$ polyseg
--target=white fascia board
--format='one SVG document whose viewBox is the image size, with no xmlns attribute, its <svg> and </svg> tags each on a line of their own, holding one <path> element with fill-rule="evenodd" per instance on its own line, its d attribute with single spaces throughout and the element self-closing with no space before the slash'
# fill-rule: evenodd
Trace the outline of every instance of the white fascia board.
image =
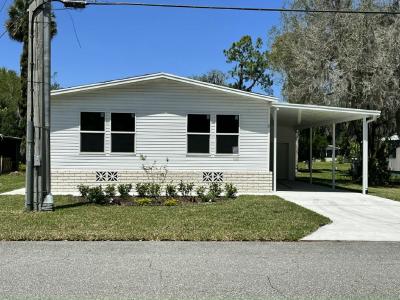
<svg viewBox="0 0 400 300">
<path fill-rule="evenodd" d="M 325 106 L 315 105 L 302 104 L 286 103 L 273 103 L 272 106 L 275 107 L 280 108 L 284 108 L 300 110 L 308 110 L 326 112 L 341 112 L 349 114 L 354 114 L 364 116 L 380 116 L 381 112 L 376 110 L 371 110 L 357 109 L 338 107 Z"/>
<path fill-rule="evenodd" d="M 365 116 L 366 115 L 355 114 L 348 115 L 350 116 L 339 118 L 339 117 L 332 120 L 318 122 L 306 124 L 294 127 L 299 130 L 300 130 L 312 127 L 316 127 L 332 125 L 333 123 L 337 124 L 342 123 L 363 119 Z M 367 115 L 370 116 L 372 115 Z"/>
<path fill-rule="evenodd" d="M 57 90 L 52 91 L 50 95 L 55 96 L 73 93 L 87 91 L 104 88 L 111 87 L 139 82 L 144 82 L 144 81 L 160 79 L 166 79 L 186 83 L 205 88 L 217 90 L 228 93 L 266 101 L 271 102 L 276 102 L 279 100 L 277 98 L 265 95 L 258 94 L 239 90 L 231 88 L 203 82 L 196 80 L 187 78 L 165 73 L 156 73 L 147 75 L 134 77 L 130 78 L 98 83 L 79 86 Z"/>
</svg>

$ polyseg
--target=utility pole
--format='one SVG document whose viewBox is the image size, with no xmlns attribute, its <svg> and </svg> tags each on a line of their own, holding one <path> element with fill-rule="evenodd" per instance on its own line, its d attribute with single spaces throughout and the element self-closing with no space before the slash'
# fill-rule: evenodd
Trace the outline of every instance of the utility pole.
<svg viewBox="0 0 400 300">
<path fill-rule="evenodd" d="M 33 0 L 29 7 L 29 53 L 28 57 L 29 61 L 28 84 L 27 111 L 27 155 L 26 160 L 27 164 L 26 183 L 26 209 L 39 211 L 42 210 L 52 210 L 52 197 L 50 191 L 50 99 L 50 61 L 51 5 L 49 1 L 43 0 Z"/>
<path fill-rule="evenodd" d="M 28 63 L 29 67 L 28 76 L 27 115 L 26 168 L 26 193 L 25 206 L 27 210 L 43 211 L 53 210 L 53 198 L 51 194 L 50 142 L 50 93 L 51 61 L 51 0 L 32 0 L 28 8 L 29 18 L 29 36 Z M 67 1 L 59 0 L 65 7 L 72 8 L 84 8 L 86 5 L 86 1 L 74 0 Z"/>
</svg>

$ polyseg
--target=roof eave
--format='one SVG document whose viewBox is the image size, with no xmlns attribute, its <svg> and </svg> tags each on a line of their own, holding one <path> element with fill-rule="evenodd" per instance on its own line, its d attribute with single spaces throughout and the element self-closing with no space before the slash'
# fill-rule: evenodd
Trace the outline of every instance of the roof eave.
<svg viewBox="0 0 400 300">
<path fill-rule="evenodd" d="M 278 108 L 284 108 L 302 110 L 324 111 L 339 112 L 343 112 L 347 113 L 354 114 L 369 116 L 375 116 L 379 117 L 381 115 L 381 111 L 375 110 L 356 109 L 350 108 L 335 107 L 327 106 L 314 105 L 304 104 L 282 103 L 273 103 L 272 106 Z"/>
</svg>

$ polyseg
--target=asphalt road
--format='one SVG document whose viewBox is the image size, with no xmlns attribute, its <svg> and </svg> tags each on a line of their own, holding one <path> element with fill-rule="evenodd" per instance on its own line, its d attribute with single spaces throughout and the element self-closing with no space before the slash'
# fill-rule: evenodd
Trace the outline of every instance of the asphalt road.
<svg viewBox="0 0 400 300">
<path fill-rule="evenodd" d="M 0 242 L 0 298 L 25 299 L 161 299 L 243 299 L 288 298 L 367 298 L 400 299 L 400 243 L 320 242 L 276 243 L 245 242 L 34 242 Z"/>
</svg>

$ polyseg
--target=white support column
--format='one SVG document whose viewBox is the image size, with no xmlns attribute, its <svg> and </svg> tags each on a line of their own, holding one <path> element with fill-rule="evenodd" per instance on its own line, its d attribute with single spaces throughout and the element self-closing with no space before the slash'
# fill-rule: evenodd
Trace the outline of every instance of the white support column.
<svg viewBox="0 0 400 300">
<path fill-rule="evenodd" d="M 277 190 L 277 114 L 278 108 L 275 108 L 273 114 L 274 129 L 273 132 L 273 192 L 276 192 Z"/>
<path fill-rule="evenodd" d="M 309 165 L 310 184 L 312 184 L 312 171 L 313 163 L 312 159 L 313 153 L 312 149 L 313 147 L 312 148 L 313 142 L 313 132 L 311 126 L 310 129 L 310 139 L 309 137 L 310 143 L 309 148 L 310 148 Z"/>
<path fill-rule="evenodd" d="M 336 132 L 336 125 L 337 124 L 333 123 L 332 132 L 332 147 L 333 145 L 332 154 L 332 188 L 335 189 L 336 170 Z"/>
<path fill-rule="evenodd" d="M 363 119 L 363 139 L 362 148 L 363 146 L 362 155 L 362 193 L 367 195 L 368 191 L 368 126 L 367 119 L 365 116 Z"/>
</svg>

